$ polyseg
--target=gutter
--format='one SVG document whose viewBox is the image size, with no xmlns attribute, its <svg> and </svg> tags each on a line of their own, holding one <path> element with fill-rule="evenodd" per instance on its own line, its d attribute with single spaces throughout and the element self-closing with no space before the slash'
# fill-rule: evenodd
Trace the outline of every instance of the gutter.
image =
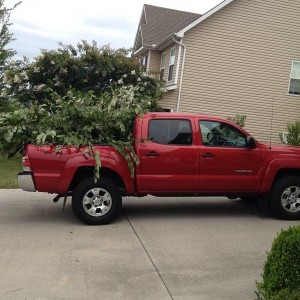
<svg viewBox="0 0 300 300">
<path fill-rule="evenodd" d="M 184 44 L 180 41 L 180 43 L 177 39 L 176 41 L 176 37 L 181 39 L 182 41 L 183 36 L 181 37 L 178 35 L 174 34 L 172 37 L 173 41 L 183 48 L 183 58 L 182 62 L 181 71 L 179 87 L 177 102 L 176 112 L 179 112 L 181 96 L 182 84 L 183 80 L 184 68 L 186 53 L 186 45 Z"/>
<path fill-rule="evenodd" d="M 149 50 L 156 49 L 157 45 L 155 44 L 149 45 L 145 44 L 144 43 L 141 47 L 134 52 L 134 55 L 136 55 L 140 52 L 144 50 Z"/>
<path fill-rule="evenodd" d="M 147 44 L 143 44 L 140 48 L 135 51 L 134 54 L 138 54 L 141 50 L 148 50 L 150 49 L 161 50 L 163 49 L 165 44 L 172 41 L 175 34 L 177 33 L 172 33 L 166 38 L 160 42 L 156 44 L 150 44 L 152 45 Z"/>
</svg>

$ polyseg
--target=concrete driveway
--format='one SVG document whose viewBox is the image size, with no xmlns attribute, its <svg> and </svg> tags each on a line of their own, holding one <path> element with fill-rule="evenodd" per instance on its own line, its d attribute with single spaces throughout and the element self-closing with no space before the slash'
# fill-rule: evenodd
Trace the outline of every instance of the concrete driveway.
<svg viewBox="0 0 300 300">
<path fill-rule="evenodd" d="M 244 203 L 240 200 L 229 200 L 225 198 L 124 198 L 123 211 L 113 224 L 93 227 L 84 225 L 73 216 L 69 198 L 63 215 L 61 202 L 54 204 L 52 200 L 53 196 L 40 193 L 29 193 L 18 190 L 0 190 L 0 268 L 1 272 L 0 289 L 0 299 L 42 300 L 47 299 L 166 299 L 254 299 L 255 280 L 260 280 L 260 275 L 266 255 L 277 232 L 292 225 L 299 225 L 299 221 L 290 222 L 257 216 L 256 203 Z"/>
</svg>

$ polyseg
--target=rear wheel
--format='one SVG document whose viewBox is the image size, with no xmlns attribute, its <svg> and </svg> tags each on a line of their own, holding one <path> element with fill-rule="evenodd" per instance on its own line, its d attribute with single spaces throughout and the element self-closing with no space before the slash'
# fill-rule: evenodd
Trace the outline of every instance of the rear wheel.
<svg viewBox="0 0 300 300">
<path fill-rule="evenodd" d="M 300 177 L 296 176 L 286 176 L 288 177 L 283 177 L 279 179 L 275 182 L 272 190 L 270 196 L 270 204 L 271 212 L 277 217 L 284 219 L 291 220 L 295 220 L 300 219 Z"/>
<path fill-rule="evenodd" d="M 119 212 L 122 204 L 122 198 L 117 186 L 116 186 L 114 182 L 106 178 L 100 178 L 95 184 L 93 178 L 87 178 L 78 185 L 74 191 L 72 199 L 72 207 L 75 214 L 81 221 L 87 224 L 92 225 L 102 225 L 107 224 L 113 220 Z"/>
</svg>

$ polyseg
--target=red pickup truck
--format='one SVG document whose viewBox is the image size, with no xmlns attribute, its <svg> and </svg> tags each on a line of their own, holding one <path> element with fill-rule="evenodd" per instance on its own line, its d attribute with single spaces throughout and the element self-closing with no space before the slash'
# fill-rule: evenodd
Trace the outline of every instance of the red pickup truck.
<svg viewBox="0 0 300 300">
<path fill-rule="evenodd" d="M 134 179 L 132 178 L 127 162 L 121 154 L 109 145 L 95 145 L 95 149 L 100 152 L 101 162 L 100 179 L 94 183 L 94 159 L 83 156 L 85 148 L 64 147 L 60 156 L 56 154 L 54 147 L 47 145 L 38 147 L 30 144 L 25 146 L 23 161 L 23 172 L 18 174 L 19 187 L 26 191 L 37 191 L 58 194 L 57 198 L 63 196 L 72 195 L 72 207 L 75 214 L 80 220 L 88 224 L 107 224 L 118 214 L 122 204 L 122 196 L 143 196 L 149 194 L 157 196 L 223 196 L 246 199 L 262 197 L 268 200 L 268 207 L 275 216 L 285 219 L 300 219 L 300 147 L 282 145 L 268 146 L 257 141 L 244 130 L 232 122 L 220 118 L 203 115 L 175 113 L 148 113 L 142 117 L 136 117 L 133 132 L 136 141 L 134 148 L 140 162 L 136 167 Z"/>
</svg>

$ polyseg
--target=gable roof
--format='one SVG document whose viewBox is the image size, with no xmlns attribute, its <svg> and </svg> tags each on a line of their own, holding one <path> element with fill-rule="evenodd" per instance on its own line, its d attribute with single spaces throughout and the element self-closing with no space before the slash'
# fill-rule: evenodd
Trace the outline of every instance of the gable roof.
<svg viewBox="0 0 300 300">
<path fill-rule="evenodd" d="M 145 4 L 142 13 L 138 29 L 136 36 L 133 51 L 134 49 L 135 54 L 146 49 L 159 49 L 163 44 L 170 43 L 174 37 L 178 39 L 182 38 L 186 32 L 194 27 L 235 0 L 224 0 L 213 8 L 204 14 L 203 15 L 187 12 L 164 8 Z"/>
<path fill-rule="evenodd" d="M 171 35 L 175 32 L 177 32 L 184 28 L 196 20 L 201 16 L 200 14 L 188 12 L 165 8 L 145 4 L 143 8 L 142 14 L 140 20 L 139 26 L 135 41 L 134 47 L 134 51 L 138 50 L 141 46 L 154 46 L 159 44 L 165 40 Z"/>
</svg>

